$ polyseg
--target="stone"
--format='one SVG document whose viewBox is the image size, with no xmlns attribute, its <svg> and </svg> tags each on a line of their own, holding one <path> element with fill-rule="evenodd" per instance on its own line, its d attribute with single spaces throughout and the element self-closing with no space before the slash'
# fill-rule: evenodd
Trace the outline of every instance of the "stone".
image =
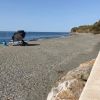
<svg viewBox="0 0 100 100">
<path fill-rule="evenodd" d="M 95 59 L 92 60 L 81 64 L 80 65 L 79 67 L 74 69 L 70 71 L 63 77 L 57 82 L 57 86 L 51 89 L 51 91 L 48 95 L 47 100 L 78 100 L 82 91 L 89 76 L 93 65 L 95 61 Z"/>
</svg>

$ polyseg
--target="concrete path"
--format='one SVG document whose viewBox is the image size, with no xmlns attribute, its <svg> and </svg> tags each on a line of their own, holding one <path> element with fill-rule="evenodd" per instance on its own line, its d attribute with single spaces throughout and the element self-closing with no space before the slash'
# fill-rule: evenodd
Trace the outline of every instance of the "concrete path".
<svg viewBox="0 0 100 100">
<path fill-rule="evenodd" d="M 89 78 L 82 93 L 79 100 L 100 100 L 100 51 L 98 55 L 98 56 L 92 70 Z"/>
</svg>

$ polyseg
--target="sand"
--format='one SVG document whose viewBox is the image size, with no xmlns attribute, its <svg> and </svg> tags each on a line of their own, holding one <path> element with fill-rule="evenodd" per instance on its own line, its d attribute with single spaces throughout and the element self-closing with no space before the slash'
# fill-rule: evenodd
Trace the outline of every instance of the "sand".
<svg viewBox="0 0 100 100">
<path fill-rule="evenodd" d="M 5 46 L 7 47 L 0 46 L 0 100 L 46 100 L 46 98 L 54 83 L 62 76 L 67 72 L 72 69 L 78 67 L 80 63 L 82 63 L 88 60 L 95 59 L 100 49 L 100 35 L 87 34 L 83 33 L 85 34 L 78 34 L 70 36 L 65 38 L 53 39 L 42 40 L 30 42 L 32 44 L 29 46 L 9 46 L 11 47 Z"/>
</svg>

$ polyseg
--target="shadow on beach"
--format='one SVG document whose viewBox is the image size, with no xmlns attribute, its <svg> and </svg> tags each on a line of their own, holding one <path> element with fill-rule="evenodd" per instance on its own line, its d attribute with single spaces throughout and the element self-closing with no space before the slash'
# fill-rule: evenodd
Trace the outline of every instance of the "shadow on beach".
<svg viewBox="0 0 100 100">
<path fill-rule="evenodd" d="M 28 44 L 25 46 L 37 46 L 41 44 L 39 44 Z"/>
<path fill-rule="evenodd" d="M 26 46 L 24 47 L 29 46 L 39 46 L 41 44 L 30 44 L 24 45 L 18 44 L 20 45 L 12 45 L 15 46 Z"/>
</svg>

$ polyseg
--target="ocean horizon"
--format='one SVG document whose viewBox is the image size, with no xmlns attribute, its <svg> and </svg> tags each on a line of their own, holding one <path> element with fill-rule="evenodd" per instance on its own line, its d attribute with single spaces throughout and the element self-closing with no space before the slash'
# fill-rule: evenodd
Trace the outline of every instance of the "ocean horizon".
<svg viewBox="0 0 100 100">
<path fill-rule="evenodd" d="M 24 40 L 29 41 L 36 41 L 42 39 L 47 39 L 54 38 L 58 38 L 65 37 L 70 35 L 70 32 L 26 32 L 26 35 Z M 14 35 L 14 31 L 0 31 L 0 42 L 7 41 L 5 42 L 10 42 L 12 39 L 13 33 Z"/>
</svg>

